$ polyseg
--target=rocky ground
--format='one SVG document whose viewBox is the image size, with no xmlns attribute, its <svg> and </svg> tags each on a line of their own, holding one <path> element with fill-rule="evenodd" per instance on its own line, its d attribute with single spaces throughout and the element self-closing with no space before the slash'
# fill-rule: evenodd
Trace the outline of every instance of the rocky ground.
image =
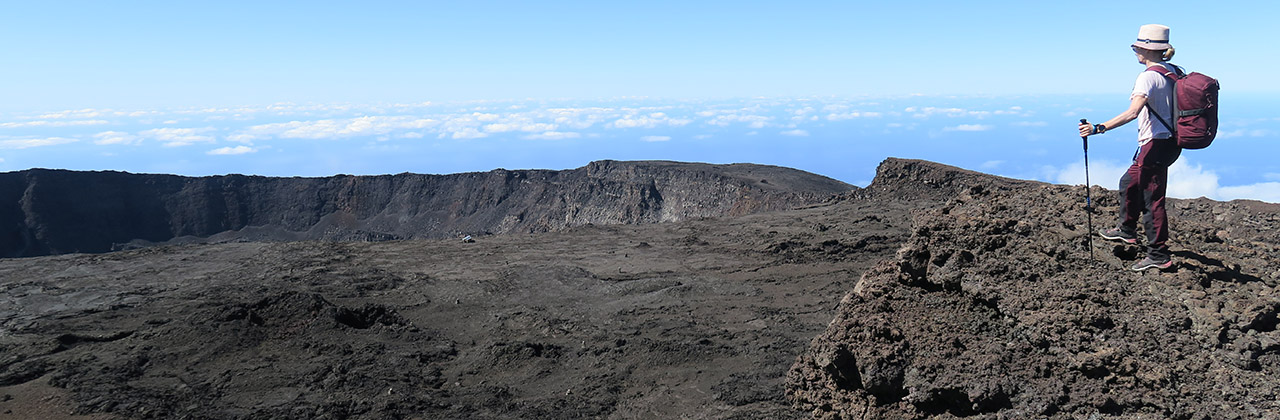
<svg viewBox="0 0 1280 420">
<path fill-rule="evenodd" d="M 837 316 L 787 374 L 787 396 L 818 419 L 1029 418 L 1251 419 L 1280 417 L 1278 398 L 1280 366 L 1280 332 L 1276 331 L 1280 299 L 1276 205 L 1253 202 L 1219 203 L 1204 199 L 1172 201 L 1174 267 L 1164 272 L 1131 273 L 1123 269 L 1144 255 L 1142 248 L 1086 238 L 1086 213 L 1076 210 L 1084 188 L 1025 183 L 967 183 L 950 202 L 917 215 L 908 240 L 896 254 L 865 273 L 837 309 Z M 1092 190 L 1099 211 L 1093 226 L 1113 225 L 1117 203 L 1114 191 Z"/>
<path fill-rule="evenodd" d="M 1177 264 L 1170 272 L 1138 274 L 1121 270 L 1140 256 L 1140 248 L 1093 241 L 1090 259 L 1080 202 L 1083 189 L 1003 179 L 919 161 L 891 160 L 882 165 L 873 186 L 796 210 L 646 225 L 593 225 L 546 233 L 479 236 L 474 243 L 446 240 L 363 242 L 252 242 L 164 246 L 119 252 L 0 260 L 0 419 L 229 418 L 548 418 L 701 418 L 724 419 L 835 418 L 1263 418 L 1280 416 L 1275 394 L 1280 358 L 1277 318 L 1276 205 L 1249 202 L 1175 201 L 1171 206 Z M 1111 222 L 1114 193 L 1095 188 L 1095 228 Z"/>
<path fill-rule="evenodd" d="M 477 237 L 477 242 L 439 241 L 240 243 L 159 247 L 97 255 L 69 255 L 0 261 L 3 332 L 0 336 L 0 418 L 78 414 L 107 418 L 754 418 L 765 419 L 805 417 L 785 400 L 782 379 L 788 366 L 834 314 L 835 303 L 873 261 L 891 256 L 907 232 L 909 203 L 846 202 L 788 212 L 657 225 L 588 226 L 555 233 Z"/>
</svg>

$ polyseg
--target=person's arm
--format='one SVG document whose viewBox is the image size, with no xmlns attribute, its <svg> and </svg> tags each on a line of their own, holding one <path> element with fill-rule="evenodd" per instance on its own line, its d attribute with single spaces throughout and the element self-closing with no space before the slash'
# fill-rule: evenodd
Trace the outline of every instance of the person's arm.
<svg viewBox="0 0 1280 420">
<path fill-rule="evenodd" d="M 1135 94 L 1131 96 L 1131 103 L 1128 109 L 1115 117 L 1105 122 L 1101 123 L 1107 131 L 1120 127 L 1136 119 L 1147 101 L 1147 96 L 1139 94 Z M 1094 133 L 1094 126 L 1081 123 L 1079 127 L 1081 137 L 1101 133 Z"/>
</svg>

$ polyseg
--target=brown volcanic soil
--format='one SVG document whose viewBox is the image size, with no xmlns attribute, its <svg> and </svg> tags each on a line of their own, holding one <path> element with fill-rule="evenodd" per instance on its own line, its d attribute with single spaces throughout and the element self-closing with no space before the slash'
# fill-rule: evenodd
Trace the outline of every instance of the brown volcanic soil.
<svg viewBox="0 0 1280 420">
<path fill-rule="evenodd" d="M 1167 272 L 1132 273 L 1122 270 L 1143 255 L 1141 248 L 1093 240 L 1091 261 L 1084 232 L 1085 214 L 1078 210 L 1083 189 L 1030 183 L 978 182 L 959 189 L 954 200 L 917 216 L 909 239 L 896 255 L 867 272 L 842 300 L 835 319 L 788 372 L 787 396 L 817 418 L 873 419 L 974 418 L 1107 418 L 1234 419 L 1280 418 L 1280 331 L 1276 331 L 1280 301 L 1277 220 L 1278 205 L 1253 202 L 1174 201 L 1171 205 L 1176 266 Z M 1092 190 L 1100 211 L 1094 227 L 1115 223 L 1115 191 Z"/>
<path fill-rule="evenodd" d="M 482 236 L 474 243 L 439 241 L 240 243 L 159 247 L 97 255 L 65 255 L 0 261 L 0 418 L 724 418 L 728 419 L 827 418 L 1260 418 L 1280 416 L 1275 393 L 1280 360 L 1277 320 L 1276 206 L 1249 202 L 1175 201 L 1171 207 L 1178 263 L 1172 273 L 1123 273 L 1140 249 L 1093 241 L 1097 263 L 1087 258 L 1079 189 L 1008 180 L 923 162 L 892 159 L 882 164 L 875 183 L 824 205 L 780 212 L 646 225 L 585 226 L 551 233 Z M 1096 228 L 1110 222 L 1115 194 L 1095 188 Z"/>
</svg>

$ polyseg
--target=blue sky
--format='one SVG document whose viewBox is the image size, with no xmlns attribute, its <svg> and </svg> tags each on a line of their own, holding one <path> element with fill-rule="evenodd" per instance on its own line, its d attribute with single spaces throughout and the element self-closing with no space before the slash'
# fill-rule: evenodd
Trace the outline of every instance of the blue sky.
<svg viewBox="0 0 1280 420">
<path fill-rule="evenodd" d="M 1122 110 L 1139 67 L 1128 47 L 1142 23 L 1169 24 L 1179 64 L 1217 77 L 1223 82 L 1223 134 L 1211 149 L 1187 152 L 1172 172 L 1172 196 L 1280 200 L 1280 166 L 1270 162 L 1280 130 L 1280 90 L 1271 74 L 1280 64 L 1263 43 L 1280 7 L 1271 2 L 1193 3 L 1174 2 L 1119 4 L 1112 2 L 291 2 L 50 2 L 5 2 L 0 27 L 0 172 L 35 167 L 206 175 L 236 173 L 288 176 L 414 172 L 437 173 L 535 168 L 566 169 L 601 159 L 657 159 L 722 163 L 745 162 L 790 166 L 865 186 L 878 162 L 888 156 L 926 159 L 1007 176 L 1061 183 L 1083 183 L 1080 142 L 1073 132 L 1077 119 L 1106 120 Z M 1112 188 L 1134 147 L 1133 132 L 1126 127 L 1090 141 L 1091 182 Z"/>
</svg>

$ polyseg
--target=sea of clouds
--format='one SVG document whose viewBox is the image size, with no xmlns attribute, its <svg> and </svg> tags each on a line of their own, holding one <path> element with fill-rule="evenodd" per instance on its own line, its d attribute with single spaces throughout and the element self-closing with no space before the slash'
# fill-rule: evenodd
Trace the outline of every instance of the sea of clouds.
<svg viewBox="0 0 1280 420">
<path fill-rule="evenodd" d="M 591 100 L 528 100 L 393 104 L 296 104 L 178 109 L 96 109 L 0 114 L 0 172 L 38 167 L 83 170 L 112 170 L 197 176 L 236 173 L 276 176 L 324 176 L 336 174 L 451 173 L 510 169 L 567 169 L 602 159 L 631 160 L 647 159 L 723 163 L 746 162 L 793 167 L 864 186 L 872 180 L 876 165 L 887 156 L 924 159 L 1003 176 L 1068 184 L 1084 184 L 1083 143 L 1074 130 L 1080 117 L 1102 122 L 1124 109 L 1126 98 L 1067 96 L 991 97 L 910 96 L 849 98 L 824 97 L 693 100 L 622 98 Z M 1280 165 L 1271 160 L 1279 118 L 1267 114 L 1273 107 L 1242 106 L 1224 113 L 1220 138 L 1209 150 L 1187 151 L 1170 170 L 1169 195 L 1182 198 L 1205 197 L 1221 200 L 1244 198 L 1280 202 Z M 1089 139 L 1089 182 L 1113 189 L 1137 146 L 1131 126 Z"/>
</svg>

